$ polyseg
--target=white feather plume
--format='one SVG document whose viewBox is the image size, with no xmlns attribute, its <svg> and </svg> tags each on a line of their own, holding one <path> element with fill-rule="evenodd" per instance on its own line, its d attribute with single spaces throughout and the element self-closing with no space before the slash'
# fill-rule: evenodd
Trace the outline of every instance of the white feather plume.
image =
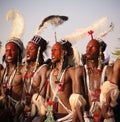
<svg viewBox="0 0 120 122">
<path fill-rule="evenodd" d="M 39 35 L 43 30 L 43 29 L 48 28 L 46 27 L 50 24 L 54 26 L 57 26 L 62 24 L 63 22 L 68 20 L 68 17 L 66 16 L 55 15 L 51 15 L 47 17 L 43 19 L 43 20 L 37 29 L 35 33 L 35 35 Z"/>
<path fill-rule="evenodd" d="M 12 10 L 8 11 L 8 12 L 6 16 L 6 19 L 7 21 L 11 19 L 13 21 L 12 24 L 12 30 L 10 35 L 9 38 L 11 38 L 15 37 L 21 39 L 23 35 L 24 29 L 24 19 L 22 15 L 21 15 L 19 11 L 15 10 Z"/>
<path fill-rule="evenodd" d="M 99 34 L 99 37 L 98 35 L 96 39 L 99 40 L 100 40 L 104 37 L 111 31 L 113 30 L 114 26 L 114 25 L 115 24 L 111 23 L 108 29 L 105 31 Z"/>
<path fill-rule="evenodd" d="M 95 32 L 99 31 L 103 26 L 104 28 L 104 24 L 105 25 L 107 21 L 107 17 L 103 17 L 103 18 L 99 20 L 93 24 L 88 27 L 84 29 L 81 29 L 77 30 L 73 33 L 64 37 L 65 40 L 74 41 L 80 40 L 84 38 L 88 33 L 89 30 L 93 30 Z"/>
<path fill-rule="evenodd" d="M 73 53 L 74 57 L 73 58 L 75 65 L 76 66 L 80 65 L 80 56 L 79 52 L 76 48 L 72 46 L 73 48 Z"/>
</svg>

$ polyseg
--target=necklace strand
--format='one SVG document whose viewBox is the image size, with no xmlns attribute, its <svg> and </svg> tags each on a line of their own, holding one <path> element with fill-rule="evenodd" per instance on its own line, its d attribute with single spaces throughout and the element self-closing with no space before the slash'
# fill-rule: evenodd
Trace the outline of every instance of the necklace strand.
<svg viewBox="0 0 120 122">
<path fill-rule="evenodd" d="M 5 75 L 4 73 L 3 83 L 5 83 L 9 86 L 13 85 L 12 84 L 12 82 L 16 73 L 17 69 L 16 67 L 10 76 L 8 81 L 8 79 L 7 74 L 8 76 L 8 69 L 5 69 Z"/>
</svg>

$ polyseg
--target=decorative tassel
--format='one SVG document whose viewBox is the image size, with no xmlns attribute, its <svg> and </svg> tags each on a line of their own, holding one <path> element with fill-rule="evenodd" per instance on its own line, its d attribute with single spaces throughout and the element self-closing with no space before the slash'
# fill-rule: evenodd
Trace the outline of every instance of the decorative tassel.
<svg viewBox="0 0 120 122">
<path fill-rule="evenodd" d="M 89 30 L 91 31 L 88 31 L 88 33 L 91 37 L 91 39 L 93 39 L 93 35 L 94 31 L 93 30 Z"/>
<path fill-rule="evenodd" d="M 53 108 L 54 102 L 52 101 L 48 101 L 48 107 L 46 116 L 47 116 L 46 120 L 43 122 L 55 122 L 53 115 Z"/>
</svg>

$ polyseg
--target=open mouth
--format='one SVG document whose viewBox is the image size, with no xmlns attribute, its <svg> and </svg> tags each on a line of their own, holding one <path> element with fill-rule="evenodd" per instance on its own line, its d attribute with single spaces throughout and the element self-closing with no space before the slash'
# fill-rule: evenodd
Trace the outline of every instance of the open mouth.
<svg viewBox="0 0 120 122">
<path fill-rule="evenodd" d="M 10 56 L 8 56 L 7 59 L 10 60 L 13 58 Z"/>
<path fill-rule="evenodd" d="M 55 59 L 55 56 L 52 56 L 52 59 Z"/>
<path fill-rule="evenodd" d="M 30 54 L 27 54 L 26 56 L 27 58 L 30 57 Z"/>
</svg>

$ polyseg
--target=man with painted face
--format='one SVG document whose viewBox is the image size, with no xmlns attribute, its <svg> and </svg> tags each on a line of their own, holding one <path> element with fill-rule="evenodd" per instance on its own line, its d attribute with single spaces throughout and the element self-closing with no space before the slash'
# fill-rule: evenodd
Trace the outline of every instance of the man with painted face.
<svg viewBox="0 0 120 122">
<path fill-rule="evenodd" d="M 50 107 L 48 107 L 48 111 L 46 115 L 47 117 L 46 121 L 44 122 L 48 122 L 50 119 L 50 118 L 53 114 L 52 120 L 55 121 L 63 122 L 66 121 L 74 121 L 73 119 L 76 107 L 79 107 L 86 104 L 84 99 L 80 93 L 80 83 L 75 80 L 75 69 L 74 65 L 71 65 L 72 57 L 73 53 L 73 49 L 71 43 L 68 41 L 63 40 L 59 42 L 56 42 L 52 47 L 51 54 L 52 58 L 51 60 L 52 64 L 52 68 L 50 74 L 50 80 L 47 88 L 47 92 L 46 97 L 48 101 L 48 106 L 49 106 L 51 106 L 54 108 L 50 111 L 54 113 L 51 115 L 49 108 Z M 80 120 L 81 122 L 83 121 L 81 117 Z M 72 63 L 74 64 L 73 62 Z"/>
<path fill-rule="evenodd" d="M 92 32 L 92 31 L 88 33 L 91 34 L 92 39 L 88 42 L 86 49 L 86 53 L 83 57 L 83 63 L 85 67 L 85 73 L 84 75 L 86 84 L 87 92 L 86 94 L 88 103 L 86 109 L 87 112 L 85 112 L 85 121 L 95 122 L 99 122 L 103 121 L 102 119 L 100 103 L 100 99 L 101 87 L 106 78 L 109 79 L 112 73 L 112 67 L 108 66 L 103 63 L 104 61 L 104 56 L 103 52 L 104 52 L 106 48 L 106 44 L 102 41 L 100 42 L 95 39 L 93 39 Z"/>
<path fill-rule="evenodd" d="M 9 115 L 11 111 L 13 114 L 12 116 L 14 116 L 15 111 L 16 113 L 15 106 L 20 100 L 21 102 L 22 92 L 23 85 L 21 71 L 20 73 L 21 67 L 22 59 L 24 55 L 23 54 L 24 48 L 23 44 L 21 40 L 17 38 L 12 38 L 6 43 L 5 48 L 5 55 L 3 57 L 3 61 L 5 61 L 6 65 L 6 66 L 1 72 L 0 80 L 1 88 L 1 103 L 3 103 L 1 107 L 4 109 L 10 110 L 9 113 Z M 7 119 L 7 116 L 6 118 L 4 113 L 0 118 L 1 119 Z M 13 119 L 12 117 L 10 118 Z"/>
<path fill-rule="evenodd" d="M 42 85 L 44 85 L 44 83 L 46 80 L 46 74 L 48 67 L 47 65 L 43 64 L 44 62 L 43 52 L 46 50 L 47 45 L 47 41 L 45 40 L 41 37 L 37 35 L 35 35 L 28 43 L 26 47 L 26 60 L 24 66 L 23 65 L 21 72 L 22 70 L 22 75 L 24 83 L 23 92 L 23 100 L 25 100 L 25 108 L 24 110 L 26 114 L 26 118 L 27 117 L 35 116 L 33 114 L 35 114 L 35 110 L 32 114 L 31 112 L 31 100 L 34 93 L 36 93 L 41 92 L 39 93 L 43 98 L 44 96 L 44 94 L 42 93 L 44 90 L 45 89 L 41 89 Z"/>
</svg>

